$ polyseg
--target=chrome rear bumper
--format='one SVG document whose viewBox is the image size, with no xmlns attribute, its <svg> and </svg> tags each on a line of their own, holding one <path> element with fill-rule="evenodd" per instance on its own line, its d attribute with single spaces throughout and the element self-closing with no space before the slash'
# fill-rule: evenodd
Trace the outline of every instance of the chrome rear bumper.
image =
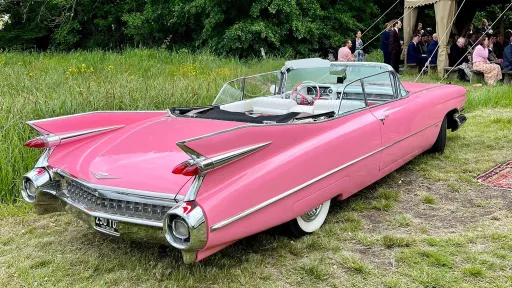
<svg viewBox="0 0 512 288">
<path fill-rule="evenodd" d="M 36 213 L 40 215 L 58 212 L 68 212 L 94 229 L 96 217 L 105 218 L 118 221 L 117 227 L 120 235 L 113 236 L 132 241 L 136 241 L 145 242 L 170 246 L 169 242 L 167 241 L 164 233 L 162 221 L 151 221 L 125 217 L 96 212 L 90 210 L 77 203 L 74 203 L 63 194 L 58 192 L 54 194 L 48 191 L 37 191 L 34 203 Z M 110 234 L 104 231 L 98 231 L 106 234 Z"/>
<path fill-rule="evenodd" d="M 144 191 L 135 193 L 126 189 L 94 185 L 71 177 L 64 172 L 49 168 L 36 168 L 23 176 L 22 187 L 22 196 L 28 202 L 34 204 L 36 213 L 40 215 L 58 212 L 69 212 L 96 230 L 105 234 L 129 240 L 161 244 L 172 246 L 181 250 L 184 262 L 187 264 L 195 262 L 197 258 L 197 252 L 205 246 L 207 241 L 207 233 L 205 217 L 201 208 L 194 202 L 188 202 L 178 201 L 174 195 L 165 198 L 150 195 L 154 193 Z M 172 224 L 175 219 L 187 224 L 188 236 L 183 238 L 176 238 Z M 110 225 L 102 226 L 101 221 L 107 221 Z"/>
</svg>

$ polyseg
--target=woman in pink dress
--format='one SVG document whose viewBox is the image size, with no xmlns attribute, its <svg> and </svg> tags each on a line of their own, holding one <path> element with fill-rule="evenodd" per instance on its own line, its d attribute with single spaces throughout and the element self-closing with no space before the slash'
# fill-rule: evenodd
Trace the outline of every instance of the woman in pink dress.
<svg viewBox="0 0 512 288">
<path fill-rule="evenodd" d="M 350 48 L 352 47 L 352 43 L 350 40 L 346 40 L 345 42 L 345 46 L 339 49 L 338 54 L 338 61 L 341 62 L 350 62 L 354 61 L 354 56 L 351 51 Z"/>
<path fill-rule="evenodd" d="M 482 72 L 484 75 L 484 79 L 487 84 L 491 86 L 495 85 L 495 82 L 502 79 L 502 75 L 500 66 L 494 63 L 490 63 L 488 59 L 489 53 L 488 48 L 489 42 L 486 36 L 483 36 L 480 42 L 480 45 L 477 45 L 474 50 L 472 59 L 473 63 L 473 69 Z"/>
</svg>

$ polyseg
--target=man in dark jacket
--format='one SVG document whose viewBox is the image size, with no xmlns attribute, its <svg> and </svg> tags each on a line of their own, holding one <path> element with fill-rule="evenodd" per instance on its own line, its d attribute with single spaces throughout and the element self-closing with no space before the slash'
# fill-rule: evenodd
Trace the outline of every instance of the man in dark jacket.
<svg viewBox="0 0 512 288">
<path fill-rule="evenodd" d="M 469 59 L 467 55 L 467 49 L 465 46 L 465 39 L 461 37 L 461 38 L 456 39 L 458 40 L 450 46 L 449 59 L 449 66 L 451 67 L 455 67 L 459 66 L 464 63 L 468 63 Z M 461 80 L 466 80 L 466 76 L 464 70 L 459 68 L 458 73 L 458 78 Z"/>
<path fill-rule="evenodd" d="M 456 43 L 453 43 L 450 48 L 449 57 L 449 66 L 452 67 L 458 66 L 462 64 L 462 63 L 466 63 L 470 62 L 466 54 L 467 50 L 465 46 L 465 39 L 463 38 L 458 38 Z"/>
<path fill-rule="evenodd" d="M 510 44 L 504 49 L 503 58 L 503 70 L 506 71 L 512 71 L 512 44 Z M 512 38 L 511 36 L 509 44 L 510 43 L 512 43 Z"/>
<path fill-rule="evenodd" d="M 438 51 L 438 49 L 436 49 L 438 45 L 438 38 L 437 34 L 433 34 L 432 39 L 433 37 L 433 41 L 429 44 L 428 49 L 428 56 L 430 59 L 429 65 L 437 65 Z"/>
<path fill-rule="evenodd" d="M 398 72 L 399 74 L 399 65 L 401 53 L 402 53 L 400 37 L 398 32 L 401 27 L 402 27 L 402 23 L 399 21 L 394 21 L 393 25 L 393 29 L 391 30 L 390 37 L 390 47 L 391 61 L 391 65 L 397 74 Z"/>
<path fill-rule="evenodd" d="M 418 72 L 421 72 L 427 60 L 427 55 L 421 54 L 418 44 L 419 38 L 419 36 L 413 36 L 411 42 L 408 47 L 407 52 L 407 64 L 414 64 L 418 65 Z"/>
<path fill-rule="evenodd" d="M 391 65 L 390 44 L 390 42 L 391 28 L 389 23 L 386 24 L 386 29 L 381 35 L 381 44 L 380 48 L 383 53 L 384 57 L 384 63 Z"/>
</svg>

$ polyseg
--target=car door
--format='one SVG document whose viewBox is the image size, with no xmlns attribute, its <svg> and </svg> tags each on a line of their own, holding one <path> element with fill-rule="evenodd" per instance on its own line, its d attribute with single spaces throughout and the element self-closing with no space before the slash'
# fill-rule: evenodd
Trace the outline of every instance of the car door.
<svg viewBox="0 0 512 288">
<path fill-rule="evenodd" d="M 413 97 L 410 98 L 399 82 L 391 72 L 371 76 L 363 79 L 363 85 L 372 114 L 379 120 L 381 124 L 382 150 L 380 156 L 380 171 L 388 169 L 394 170 L 400 165 L 401 161 L 418 153 L 421 149 L 416 142 L 420 132 L 423 128 L 419 120 L 422 112 L 422 106 L 420 101 Z"/>
</svg>

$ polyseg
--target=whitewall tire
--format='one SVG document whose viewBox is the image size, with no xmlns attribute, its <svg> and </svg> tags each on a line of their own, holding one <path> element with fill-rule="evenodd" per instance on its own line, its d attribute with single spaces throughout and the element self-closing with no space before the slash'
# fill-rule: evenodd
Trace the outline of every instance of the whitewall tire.
<svg viewBox="0 0 512 288">
<path fill-rule="evenodd" d="M 308 212 L 292 220 L 288 224 L 288 229 L 291 235 L 295 237 L 301 237 L 311 233 L 319 229 L 323 224 L 328 214 L 331 200 L 327 200 L 327 201 Z"/>
</svg>

